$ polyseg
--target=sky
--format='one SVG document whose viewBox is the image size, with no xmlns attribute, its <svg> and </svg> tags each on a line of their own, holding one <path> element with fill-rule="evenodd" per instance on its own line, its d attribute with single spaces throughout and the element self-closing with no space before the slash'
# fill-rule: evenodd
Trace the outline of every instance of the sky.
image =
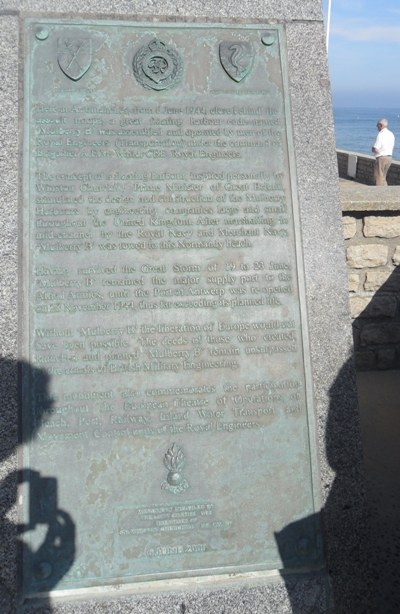
<svg viewBox="0 0 400 614">
<path fill-rule="evenodd" d="M 328 57 L 334 107 L 353 107 L 357 106 L 370 107 L 400 108 L 400 0 L 331 0 L 331 19 Z M 323 0 L 325 21 L 327 13 L 328 0 Z"/>
</svg>

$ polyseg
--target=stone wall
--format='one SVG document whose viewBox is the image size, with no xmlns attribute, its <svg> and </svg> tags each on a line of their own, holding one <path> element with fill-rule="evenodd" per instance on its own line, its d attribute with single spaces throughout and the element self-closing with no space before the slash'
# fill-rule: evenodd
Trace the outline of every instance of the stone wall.
<svg viewBox="0 0 400 614">
<path fill-rule="evenodd" d="M 351 178 L 360 183 L 368 185 L 374 185 L 373 168 L 374 170 L 374 156 L 341 150 L 337 150 L 338 168 L 340 178 L 349 179 Z M 400 161 L 393 161 L 388 173 L 387 178 L 388 185 L 400 185 Z M 353 157 L 356 156 L 356 175 L 351 177 L 348 174 L 348 167 L 349 157 Z"/>
<path fill-rule="evenodd" d="M 349 278 L 350 307 L 352 316 L 357 368 L 361 370 L 400 368 L 400 316 L 399 301 L 400 279 L 400 188 L 394 187 L 380 188 L 364 186 L 344 181 L 341 185 L 341 199 L 343 215 L 343 225 L 346 248 L 346 256 Z"/>
</svg>

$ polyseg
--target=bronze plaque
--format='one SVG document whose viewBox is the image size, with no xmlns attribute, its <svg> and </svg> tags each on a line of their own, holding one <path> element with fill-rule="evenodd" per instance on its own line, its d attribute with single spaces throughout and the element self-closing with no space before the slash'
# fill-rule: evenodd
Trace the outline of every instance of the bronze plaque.
<svg viewBox="0 0 400 614">
<path fill-rule="evenodd" d="M 312 517 L 316 513 L 314 429 L 310 387 L 305 306 L 290 113 L 288 104 L 284 30 L 280 26 L 30 20 L 25 23 L 24 250 L 24 322 L 23 357 L 28 364 L 23 380 L 23 564 L 25 594 L 169 578 L 280 569 L 285 565 L 297 570 L 318 566 L 321 560 L 319 529 Z M 282 531 L 286 542 L 277 546 L 275 535 Z"/>
</svg>

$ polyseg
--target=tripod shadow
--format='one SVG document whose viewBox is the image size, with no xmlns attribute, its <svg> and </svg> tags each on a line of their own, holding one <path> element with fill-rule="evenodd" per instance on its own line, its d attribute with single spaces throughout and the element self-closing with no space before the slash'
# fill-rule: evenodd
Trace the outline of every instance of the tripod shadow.
<svg viewBox="0 0 400 614">
<path fill-rule="evenodd" d="M 45 370 L 36 368 L 25 362 L 18 362 L 5 358 L 0 358 L 0 379 L 3 388 L 8 381 L 8 388 L 3 398 L 4 408 L 0 415 L 0 466 L 11 467 L 0 484 L 0 533 L 2 537 L 0 547 L 0 611 L 4 614 L 10 614 L 23 609 L 20 596 L 45 594 L 55 587 L 70 568 L 74 560 L 75 550 L 75 526 L 70 515 L 58 507 L 58 482 L 54 476 L 43 476 L 31 466 L 16 470 L 14 460 L 18 443 L 15 430 L 13 426 L 20 402 L 18 391 L 17 379 L 23 382 L 24 393 L 28 401 L 29 411 L 25 411 L 20 432 L 19 443 L 26 444 L 35 439 L 41 427 L 51 415 L 53 411 L 53 403 L 48 393 L 49 375 Z M 15 510 L 18 493 L 23 491 L 29 498 L 29 507 L 25 514 L 24 522 L 18 522 Z M 28 533 L 41 528 L 44 535 L 38 547 L 32 548 L 28 539 Z M 41 600 L 41 612 L 51 612 L 51 604 L 44 596 Z M 22 578 L 17 587 L 15 577 Z M 20 564 L 15 563 L 18 557 Z"/>
</svg>

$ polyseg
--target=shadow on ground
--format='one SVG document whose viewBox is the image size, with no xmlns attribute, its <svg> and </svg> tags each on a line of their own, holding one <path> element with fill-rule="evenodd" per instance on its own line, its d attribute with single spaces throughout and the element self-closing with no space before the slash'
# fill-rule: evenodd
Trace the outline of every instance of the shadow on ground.
<svg viewBox="0 0 400 614">
<path fill-rule="evenodd" d="M 284 565 L 283 573 L 294 614 L 315 613 L 326 610 L 318 607 L 301 605 L 293 592 L 293 578 L 284 573 L 293 566 L 285 544 L 291 535 L 298 537 L 306 534 L 310 522 L 320 521 L 324 531 L 329 537 L 326 555 L 332 588 L 335 614 L 398 614 L 400 610 L 400 483 L 399 477 L 400 457 L 400 370 L 358 372 L 356 380 L 353 359 L 343 365 L 330 390 L 330 401 L 325 437 L 327 459 L 336 476 L 321 514 L 302 519 L 286 527 L 276 536 Z M 381 356 L 400 358 L 400 275 L 395 271 L 376 294 L 367 308 L 354 323 L 354 333 L 357 344 L 364 344 L 363 350 L 381 352 Z M 371 314 L 382 314 L 381 304 L 389 299 L 396 310 L 395 317 L 387 318 L 380 315 L 371 324 Z M 356 382 L 358 386 L 359 408 L 357 412 Z M 366 347 L 367 341 L 372 342 L 374 349 Z M 386 349 L 378 347 L 383 338 Z M 394 347 L 387 349 L 387 344 L 392 342 Z"/>
</svg>

